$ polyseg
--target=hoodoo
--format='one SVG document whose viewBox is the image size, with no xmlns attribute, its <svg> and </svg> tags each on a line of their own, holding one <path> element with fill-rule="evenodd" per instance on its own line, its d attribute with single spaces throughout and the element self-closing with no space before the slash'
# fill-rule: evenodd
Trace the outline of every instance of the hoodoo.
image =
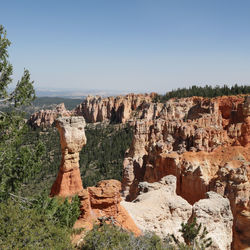
<svg viewBox="0 0 250 250">
<path fill-rule="evenodd" d="M 79 164 L 79 153 L 82 148 L 86 143 L 87 139 L 86 139 L 84 127 L 85 127 L 85 121 L 83 117 L 64 117 L 56 119 L 56 127 L 58 128 L 60 135 L 60 141 L 61 145 L 62 157 L 61 163 L 58 175 L 56 180 L 52 187 L 51 192 L 52 196 L 56 195 L 65 197 L 73 195 L 83 190 L 82 182 L 80 173 Z"/>
<path fill-rule="evenodd" d="M 51 196 L 69 197 L 75 195 L 79 195 L 81 206 L 80 205 L 81 214 L 79 220 L 75 223 L 75 228 L 84 227 L 91 230 L 94 222 L 98 220 L 99 217 L 108 218 L 112 218 L 115 220 L 116 224 L 132 232 L 139 236 L 140 232 L 132 219 L 125 209 L 120 205 L 121 197 L 120 193 L 121 189 L 121 184 L 119 181 L 115 180 L 102 181 L 98 183 L 96 187 L 88 187 L 87 189 L 83 189 L 79 165 L 79 153 L 87 141 L 84 128 L 85 126 L 85 119 L 82 117 L 65 117 L 56 119 L 56 126 L 59 131 L 62 155 L 61 164 L 57 178 L 52 187 L 51 192 Z"/>
</svg>

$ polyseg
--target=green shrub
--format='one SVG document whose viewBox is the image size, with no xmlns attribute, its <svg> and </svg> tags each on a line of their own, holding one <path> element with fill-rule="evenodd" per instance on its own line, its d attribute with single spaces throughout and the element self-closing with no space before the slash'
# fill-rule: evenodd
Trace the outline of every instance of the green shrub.
<svg viewBox="0 0 250 250">
<path fill-rule="evenodd" d="M 19 203 L 9 200 L 5 203 L 0 203 L 0 249 L 68 249 L 72 249 L 70 238 L 70 230 L 66 227 L 61 227 L 56 224 L 50 219 L 42 213 L 40 213 L 37 209 L 31 208 L 26 207 Z"/>
<path fill-rule="evenodd" d="M 175 249 L 170 246 L 165 244 L 159 237 L 152 233 L 148 233 L 144 235 L 139 237 L 135 237 L 132 233 L 126 231 L 119 227 L 105 223 L 101 226 L 95 225 L 93 229 L 87 233 L 84 239 L 84 245 L 82 246 L 82 250 L 132 250 L 130 249 L 137 250 L 156 250 L 171 249 Z"/>
<path fill-rule="evenodd" d="M 182 223 L 181 225 L 181 229 L 179 230 L 182 234 L 182 236 L 186 244 L 182 243 L 173 235 L 172 236 L 173 239 L 176 244 L 179 248 L 180 249 L 200 249 L 202 250 L 208 248 L 212 243 L 212 239 L 210 238 L 206 238 L 208 233 L 205 226 L 204 228 L 203 226 L 202 234 L 201 231 L 202 225 L 197 223 L 197 221 L 195 217 L 194 217 L 192 221 L 193 222 Z"/>
<path fill-rule="evenodd" d="M 78 197 L 79 196 L 73 196 L 70 202 L 68 199 L 69 198 L 63 199 L 59 197 L 50 198 L 46 192 L 43 192 L 42 194 L 32 201 L 31 206 L 32 208 L 36 209 L 39 213 L 44 215 L 45 216 L 54 223 L 61 227 L 66 227 L 71 228 L 80 215 L 80 201 Z"/>
</svg>

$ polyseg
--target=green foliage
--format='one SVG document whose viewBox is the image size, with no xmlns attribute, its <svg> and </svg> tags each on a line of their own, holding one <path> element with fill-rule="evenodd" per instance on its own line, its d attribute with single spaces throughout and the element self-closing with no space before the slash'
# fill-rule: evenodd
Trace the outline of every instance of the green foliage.
<svg viewBox="0 0 250 250">
<path fill-rule="evenodd" d="M 137 250 L 153 250 L 174 249 L 171 246 L 164 244 L 160 238 L 154 234 L 150 233 L 145 234 L 144 236 L 136 237 L 132 234 L 116 226 L 104 223 L 103 226 L 95 225 L 93 229 L 87 233 L 84 239 L 84 245 L 82 246 L 82 250 L 132 250 L 130 249 Z"/>
<path fill-rule="evenodd" d="M 36 209 L 40 214 L 44 214 L 44 216 L 45 216 L 54 223 L 61 227 L 66 227 L 71 228 L 80 215 L 80 201 L 78 197 L 79 196 L 74 196 L 69 202 L 68 198 L 64 199 L 57 197 L 51 198 L 49 197 L 47 192 L 43 192 L 42 194 L 33 199 L 30 207 Z"/>
<path fill-rule="evenodd" d="M 181 229 L 179 230 L 182 234 L 182 236 L 186 244 L 182 243 L 173 235 L 172 236 L 174 240 L 174 241 L 180 249 L 200 249 L 202 250 L 208 248 L 212 243 L 212 239 L 210 238 L 206 238 L 206 237 L 208 233 L 205 226 L 203 229 L 202 233 L 200 233 L 202 226 L 201 224 L 198 224 L 196 219 L 195 217 L 191 223 L 182 223 L 181 225 Z"/>
<path fill-rule="evenodd" d="M 132 128 L 125 126 L 110 125 L 106 126 L 94 126 L 87 124 L 86 131 L 87 143 L 80 153 L 80 169 L 84 187 L 96 185 L 97 182 L 103 179 L 116 179 L 121 180 L 123 165 L 122 165 L 125 152 L 129 147 L 132 141 Z M 50 128 L 45 131 L 38 129 L 33 130 L 29 128 L 24 136 L 25 143 L 31 147 L 35 148 L 35 145 L 41 142 L 46 146 L 43 153 L 42 162 L 36 169 L 36 172 L 33 172 L 32 178 L 22 183 L 20 191 L 20 196 L 33 196 L 34 193 L 39 194 L 45 189 L 48 193 L 56 177 L 60 164 L 61 154 L 59 134 L 56 128 Z"/>
<path fill-rule="evenodd" d="M 133 132 L 131 128 L 127 126 L 120 127 L 119 125 L 98 126 L 94 126 L 89 125 L 86 129 L 87 144 L 83 148 L 80 154 L 80 169 L 84 187 L 85 186 L 91 186 L 96 185 L 97 182 L 104 179 L 114 179 L 121 180 L 122 174 L 122 165 L 125 152 L 129 147 L 132 141 L 132 136 Z"/>
<path fill-rule="evenodd" d="M 72 249 L 70 241 L 70 230 L 66 227 L 60 227 L 52 220 L 36 209 L 29 208 L 24 206 L 18 202 L 15 202 L 9 199 L 7 202 L 0 203 L 0 249 L 68 249 Z"/>
<path fill-rule="evenodd" d="M 27 182 L 34 177 L 37 172 L 41 169 L 43 163 L 45 148 L 44 144 L 39 140 L 30 144 L 26 144 L 25 138 L 28 128 L 24 123 L 24 121 L 22 117 L 12 113 L 10 114 L 5 114 L 0 121 L 0 166 L 1 164 L 0 173 L 0 201 L 6 199 L 10 192 L 14 192 L 18 191 L 22 183 Z"/>
<path fill-rule="evenodd" d="M 32 178 L 22 183 L 19 193 L 22 196 L 33 196 L 34 194 L 39 195 L 45 190 L 49 192 L 58 172 L 59 166 L 60 166 L 61 154 L 59 134 L 55 128 L 51 128 L 46 131 L 42 131 L 41 129 L 32 130 L 34 129 L 29 128 L 24 136 L 24 140 L 27 145 L 33 146 L 40 142 L 45 145 L 43 154 L 42 163 L 37 167 L 35 172 Z"/>
<path fill-rule="evenodd" d="M 33 81 L 30 80 L 30 75 L 28 70 L 24 70 L 24 73 L 21 79 L 17 84 L 13 92 L 8 93 L 8 86 L 12 81 L 12 66 L 8 60 L 8 47 L 10 46 L 10 42 L 7 38 L 6 32 L 2 25 L 0 25 L 0 103 L 4 103 L 12 107 L 11 111 L 7 112 L 0 112 L 0 192 L 0 201 L 6 199 L 10 192 L 16 192 L 20 186 L 22 182 L 32 177 L 35 171 L 40 167 L 44 150 L 42 143 L 40 142 L 31 146 L 26 144 L 23 140 L 23 136 L 27 128 L 25 124 L 24 118 L 22 113 L 16 111 L 15 108 L 25 105 L 30 104 L 35 97 L 35 94 L 33 86 Z"/>
<path fill-rule="evenodd" d="M 223 87 L 217 86 L 214 87 L 207 85 L 205 87 L 201 87 L 197 86 L 194 85 L 188 88 L 178 88 L 177 90 L 173 90 L 169 92 L 162 96 L 156 96 L 156 100 L 154 101 L 159 102 L 159 101 L 163 102 L 166 101 L 172 98 L 180 98 L 196 96 L 209 97 L 209 98 L 226 95 L 250 94 L 250 86 L 246 85 L 244 85 L 240 86 L 236 84 L 231 87 L 231 88 L 226 85 L 222 86 Z"/>
<path fill-rule="evenodd" d="M 21 105 L 30 104 L 35 98 L 35 92 L 33 86 L 33 81 L 30 81 L 30 75 L 28 70 L 24 70 L 24 73 L 21 79 L 17 84 L 13 92 L 8 93 L 7 89 L 12 80 L 11 75 L 12 77 L 13 70 L 12 66 L 8 60 L 9 55 L 8 52 L 8 48 L 11 44 L 9 40 L 7 39 L 7 35 L 6 31 L 2 25 L 0 25 L 0 102 L 7 102 L 11 103 L 14 102 L 14 106 L 17 107 Z"/>
<path fill-rule="evenodd" d="M 11 194 L 10 198 L 5 202 L 0 203 L 0 248 L 3 249 L 72 249 L 70 238 L 70 235 L 72 231 L 72 227 L 80 214 L 80 202 L 78 196 L 72 197 L 70 202 L 66 199 L 57 198 L 57 197 L 51 199 L 45 191 L 41 195 L 31 199 L 25 198 Z"/>
</svg>

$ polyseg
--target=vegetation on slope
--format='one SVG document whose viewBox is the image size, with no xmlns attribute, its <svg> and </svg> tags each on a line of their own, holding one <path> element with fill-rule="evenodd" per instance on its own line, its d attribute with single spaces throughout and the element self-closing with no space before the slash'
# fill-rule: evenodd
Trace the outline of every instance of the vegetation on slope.
<svg viewBox="0 0 250 250">
<path fill-rule="evenodd" d="M 3 249 L 73 249 L 70 239 L 73 225 L 80 213 L 79 206 L 79 200 L 77 196 L 72 198 L 71 203 L 66 199 L 64 201 L 58 198 L 49 198 L 47 194 L 30 199 L 23 198 L 13 195 L 5 202 L 0 203 L 0 248 Z"/>
<path fill-rule="evenodd" d="M 123 167 L 122 164 L 125 152 L 129 147 L 132 141 L 132 128 L 126 126 L 112 125 L 102 126 L 104 125 L 94 126 L 90 124 L 86 128 L 87 145 L 85 145 L 80 153 L 80 168 L 82 180 L 85 187 L 90 186 L 94 186 L 99 181 L 105 179 L 114 179 L 121 180 Z M 43 150 L 41 164 L 30 176 L 32 178 L 27 178 L 23 180 L 20 192 L 19 192 L 21 196 L 31 196 L 35 193 L 38 194 L 46 190 L 48 194 L 56 177 L 60 164 L 61 154 L 59 134 L 56 128 L 48 128 L 45 132 L 40 129 L 33 130 L 31 129 L 27 130 L 24 136 L 26 144 L 35 149 L 35 145 L 39 145 Z"/>
<path fill-rule="evenodd" d="M 87 144 L 83 148 L 80 154 L 80 166 L 81 174 L 84 186 L 91 186 L 96 185 L 97 182 L 104 179 L 114 179 L 121 180 L 122 174 L 123 165 L 122 165 L 124 157 L 125 152 L 129 147 L 132 141 L 132 128 L 127 126 L 111 125 L 105 126 L 101 125 L 97 126 L 93 126 L 89 125 L 86 129 Z"/>
<path fill-rule="evenodd" d="M 214 86 L 207 85 L 203 87 L 194 85 L 188 88 L 178 88 L 177 90 L 173 90 L 169 92 L 168 92 L 164 95 L 158 95 L 156 96 L 154 101 L 157 102 L 164 102 L 172 98 L 180 98 L 196 96 L 209 97 L 209 98 L 226 95 L 225 96 L 231 95 L 246 94 L 250 94 L 250 86 L 246 85 L 238 85 L 236 84 L 231 87 L 226 86 L 228 85 L 221 86 L 223 87 L 218 86 L 212 87 Z"/>
</svg>

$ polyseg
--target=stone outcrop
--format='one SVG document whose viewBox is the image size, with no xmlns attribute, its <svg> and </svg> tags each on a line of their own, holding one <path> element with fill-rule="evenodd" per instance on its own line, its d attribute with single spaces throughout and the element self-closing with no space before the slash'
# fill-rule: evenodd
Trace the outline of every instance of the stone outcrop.
<svg viewBox="0 0 250 250">
<path fill-rule="evenodd" d="M 67 116 L 68 117 L 72 115 L 72 112 L 67 110 L 65 107 L 64 103 L 60 103 L 62 104 L 57 105 L 55 109 L 51 110 L 41 110 L 32 114 L 28 121 L 28 124 L 35 128 L 40 127 L 49 127 L 53 125 L 57 117 L 63 117 Z"/>
<path fill-rule="evenodd" d="M 207 192 L 206 195 L 206 199 L 202 199 L 197 202 L 193 205 L 192 212 L 192 218 L 196 217 L 198 225 L 200 223 L 205 226 L 208 232 L 207 238 L 211 237 L 212 241 L 212 245 L 208 249 L 213 249 L 230 250 L 232 241 L 232 232 L 233 218 L 230 206 L 229 200 L 214 192 Z"/>
<path fill-rule="evenodd" d="M 237 161 L 233 161 L 226 164 L 217 171 L 217 176 L 211 186 L 211 189 L 222 195 L 226 196 L 230 199 L 231 207 L 234 217 L 234 249 L 247 249 L 250 245 L 250 184 L 249 180 L 250 174 L 250 162 L 242 163 L 237 165 Z"/>
<path fill-rule="evenodd" d="M 203 227 L 206 226 L 208 233 L 207 237 L 211 237 L 212 241 L 212 246 L 208 249 L 220 249 L 222 250 L 231 249 L 233 217 L 231 212 L 229 200 L 214 192 L 210 192 L 206 193 L 206 199 L 199 200 L 192 206 L 185 200 L 176 194 L 176 177 L 172 175 L 164 176 L 159 182 L 152 183 L 144 182 L 139 183 L 139 188 L 140 192 L 136 199 L 132 202 L 128 202 L 124 201 L 121 203 L 127 210 L 130 213 L 136 224 L 143 232 L 150 231 L 154 232 L 162 238 L 166 237 L 169 234 L 173 234 L 182 241 L 181 233 L 179 231 L 181 224 L 192 220 L 195 216 L 197 219 L 197 223 L 201 223 Z"/>
<path fill-rule="evenodd" d="M 60 134 L 60 139 L 62 155 L 61 163 L 58 175 L 55 182 L 52 187 L 51 192 L 52 196 L 56 195 L 65 197 L 67 196 L 71 196 L 78 193 L 83 190 L 82 182 L 80 173 L 79 164 L 79 153 L 84 145 L 86 144 L 87 139 L 86 139 L 84 127 L 85 127 L 85 121 L 83 117 L 64 117 L 56 119 L 56 126 Z"/>
<path fill-rule="evenodd" d="M 113 221 L 116 225 L 121 227 L 134 233 L 138 236 L 141 232 L 135 224 L 133 220 L 128 213 L 120 203 L 121 201 L 121 193 L 120 195 L 121 187 L 121 183 L 116 180 L 105 180 L 100 182 L 94 187 L 89 187 L 85 189 L 79 193 L 79 197 L 81 202 L 81 213 L 80 217 L 74 226 L 74 228 L 79 228 L 83 227 L 90 230 L 93 226 L 93 223 L 98 222 L 98 219 L 109 219 Z"/>
<path fill-rule="evenodd" d="M 192 206 L 185 200 L 176 194 L 176 177 L 170 175 L 165 177 L 164 177 L 158 182 L 154 183 L 142 182 L 139 184 L 140 188 L 140 193 L 138 197 L 132 202 L 128 202 L 124 201 L 121 203 L 131 215 L 137 225 L 143 232 L 150 231 L 154 232 L 158 235 L 163 238 L 170 234 L 174 234 L 176 237 L 181 235 L 179 231 L 182 222 L 187 222 L 190 217 L 192 213 Z"/>
</svg>

